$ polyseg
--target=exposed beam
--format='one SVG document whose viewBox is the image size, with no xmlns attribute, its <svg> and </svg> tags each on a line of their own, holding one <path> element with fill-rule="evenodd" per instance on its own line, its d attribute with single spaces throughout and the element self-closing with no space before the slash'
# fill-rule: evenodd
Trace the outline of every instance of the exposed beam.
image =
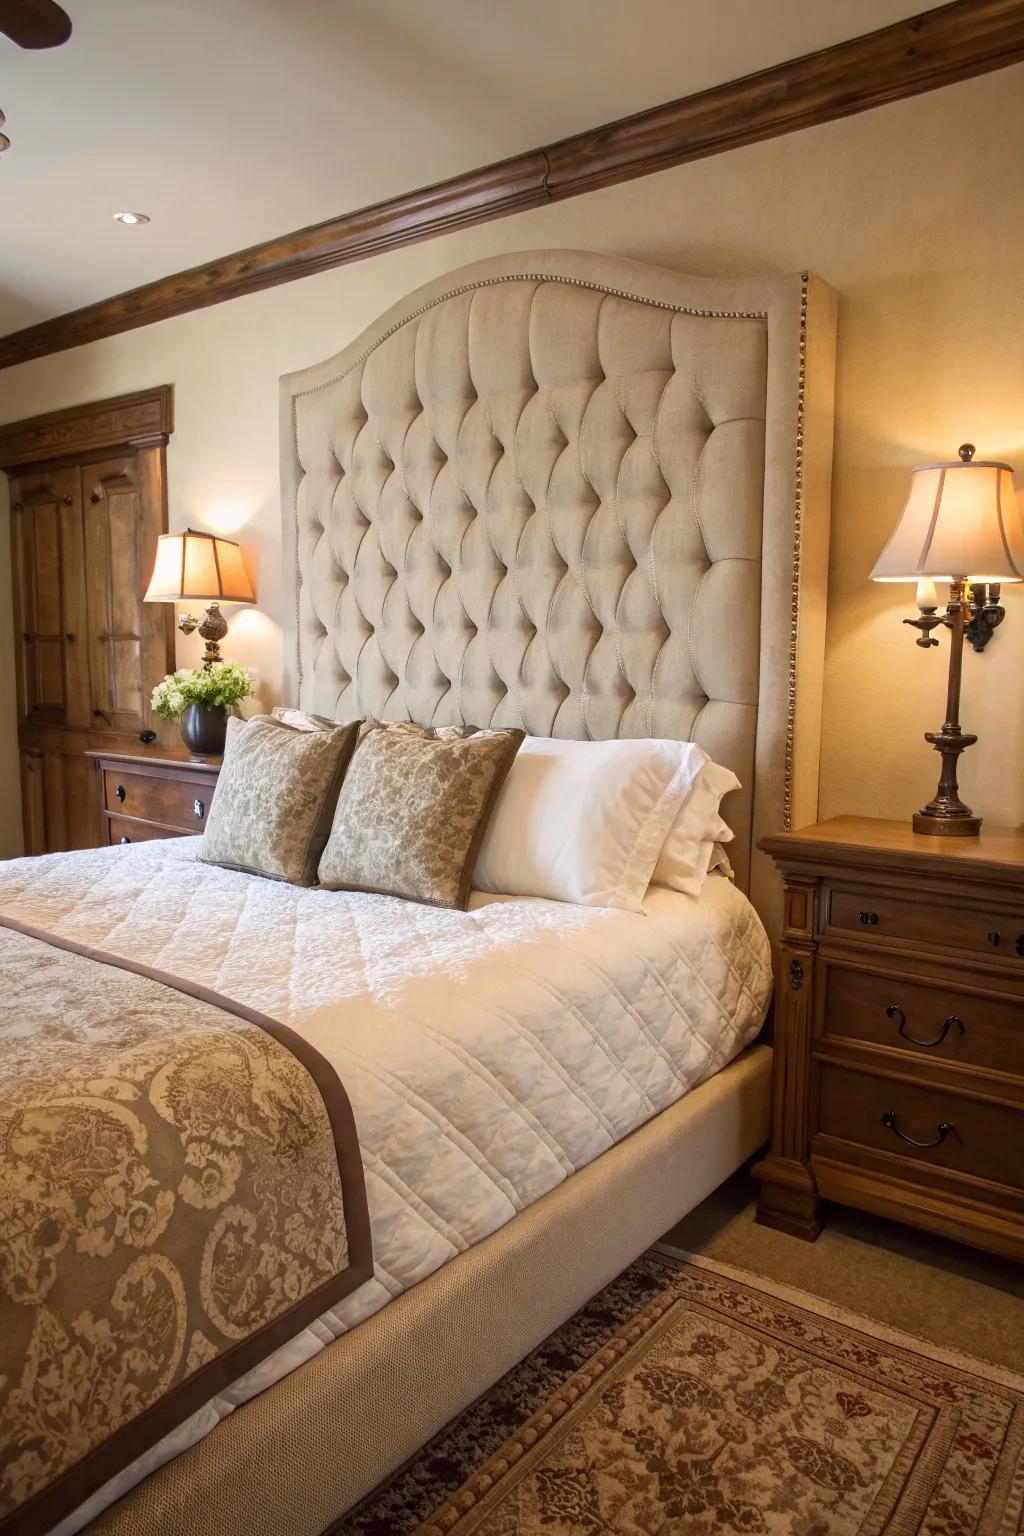
<svg viewBox="0 0 1024 1536">
<path fill-rule="evenodd" d="M 513 158 L 275 239 L 26 328 L 0 339 L 0 368 L 53 353 L 470 225 L 852 114 L 1010 65 L 1024 59 L 1024 0 L 959 0 L 911 19 L 784 64 L 571 137 Z"/>
</svg>

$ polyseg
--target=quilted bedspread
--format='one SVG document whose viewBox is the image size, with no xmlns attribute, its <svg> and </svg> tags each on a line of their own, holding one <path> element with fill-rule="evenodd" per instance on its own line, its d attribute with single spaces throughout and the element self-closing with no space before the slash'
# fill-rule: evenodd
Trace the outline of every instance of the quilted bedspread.
<svg viewBox="0 0 1024 1536">
<path fill-rule="evenodd" d="M 506 1221 L 729 1062 L 758 1034 L 771 991 L 770 946 L 752 906 L 725 878 L 712 875 L 700 900 L 652 888 L 643 915 L 545 901 L 473 896 L 469 913 L 437 909 L 385 897 L 299 888 L 198 863 L 192 838 L 13 861 L 0 866 L 0 913 L 195 982 L 267 1014 L 301 1034 L 337 1068 L 351 1099 L 364 1162 L 376 1265 L 373 1278 L 196 1417 L 190 1438 L 199 1438 L 229 1406 L 255 1393 Z"/>
</svg>

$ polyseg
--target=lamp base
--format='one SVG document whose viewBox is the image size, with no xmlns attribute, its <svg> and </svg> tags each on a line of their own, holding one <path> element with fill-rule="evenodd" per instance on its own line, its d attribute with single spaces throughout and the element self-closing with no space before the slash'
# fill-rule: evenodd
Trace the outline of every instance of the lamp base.
<svg viewBox="0 0 1024 1536">
<path fill-rule="evenodd" d="M 920 811 L 914 813 L 912 822 L 914 833 L 934 836 L 951 837 L 978 836 L 982 825 L 982 818 L 968 814 L 957 816 L 941 816 Z"/>
<path fill-rule="evenodd" d="M 208 668 L 222 659 L 218 642 L 227 635 L 228 626 L 217 602 L 211 602 L 205 612 L 204 618 L 200 621 L 190 614 L 181 616 L 177 624 L 182 633 L 189 635 L 197 629 L 200 636 L 206 642 L 202 666 Z"/>
</svg>

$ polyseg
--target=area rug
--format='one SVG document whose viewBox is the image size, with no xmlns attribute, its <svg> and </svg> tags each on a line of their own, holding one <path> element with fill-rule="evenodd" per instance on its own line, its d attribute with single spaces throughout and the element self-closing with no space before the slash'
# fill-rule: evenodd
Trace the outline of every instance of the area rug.
<svg viewBox="0 0 1024 1536">
<path fill-rule="evenodd" d="M 652 1251 L 633 1266 L 432 1442 L 385 1486 L 334 1527 L 332 1536 L 707 1536 L 713 1532 L 797 1536 L 1013 1536 L 1024 1529 L 1024 1378 L 900 1335 L 799 1293 L 703 1259 L 682 1260 Z"/>
</svg>

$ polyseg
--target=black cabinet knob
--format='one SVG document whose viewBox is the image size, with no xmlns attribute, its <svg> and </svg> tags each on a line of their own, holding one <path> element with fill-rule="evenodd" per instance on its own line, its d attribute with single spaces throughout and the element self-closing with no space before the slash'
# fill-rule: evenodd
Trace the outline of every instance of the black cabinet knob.
<svg viewBox="0 0 1024 1536">
<path fill-rule="evenodd" d="M 1015 947 L 1017 955 L 1024 957 L 1024 934 L 1022 934 L 1017 937 Z"/>
<path fill-rule="evenodd" d="M 994 947 L 999 945 L 1001 941 L 1001 934 L 997 931 L 990 931 L 987 936 L 989 943 Z"/>
<path fill-rule="evenodd" d="M 124 786 L 120 784 L 118 784 L 115 791 L 116 796 L 119 801 L 123 803 L 126 798 L 126 790 Z"/>
<path fill-rule="evenodd" d="M 195 817 L 199 819 L 203 818 L 205 814 L 205 806 L 203 800 L 196 798 L 193 803 L 193 809 Z"/>
<path fill-rule="evenodd" d="M 131 840 L 127 835 L 122 835 L 119 840 L 120 844 L 125 845 L 130 844 Z"/>
<path fill-rule="evenodd" d="M 877 925 L 879 920 L 877 913 L 870 911 L 861 911 L 859 914 L 859 922 L 864 926 L 872 927 Z"/>
</svg>

